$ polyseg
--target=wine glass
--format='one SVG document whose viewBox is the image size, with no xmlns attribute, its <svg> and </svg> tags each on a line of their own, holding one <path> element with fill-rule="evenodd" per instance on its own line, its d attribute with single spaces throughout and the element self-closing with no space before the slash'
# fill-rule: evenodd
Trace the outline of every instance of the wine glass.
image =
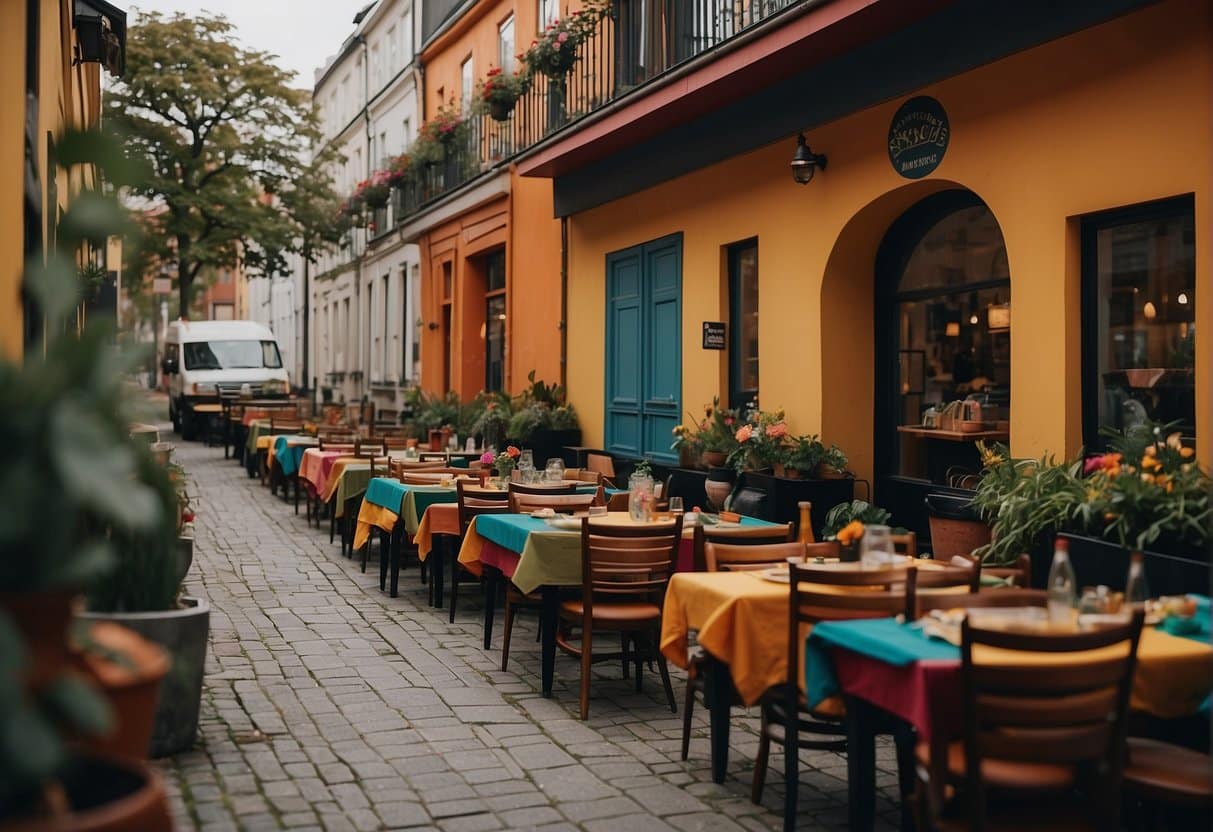
<svg viewBox="0 0 1213 832">
<path fill-rule="evenodd" d="M 669 512 L 676 515 L 684 513 L 684 507 L 683 498 L 679 496 L 671 496 L 669 499 Z"/>
</svg>

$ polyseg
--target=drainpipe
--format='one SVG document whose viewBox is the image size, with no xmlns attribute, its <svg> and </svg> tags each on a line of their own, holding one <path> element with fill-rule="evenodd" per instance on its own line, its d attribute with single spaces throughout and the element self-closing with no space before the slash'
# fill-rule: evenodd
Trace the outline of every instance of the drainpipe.
<svg viewBox="0 0 1213 832">
<path fill-rule="evenodd" d="M 560 386 L 565 389 L 567 394 L 567 325 L 568 303 L 568 217 L 561 217 L 561 264 L 560 268 L 561 290 L 560 337 Z"/>
</svg>

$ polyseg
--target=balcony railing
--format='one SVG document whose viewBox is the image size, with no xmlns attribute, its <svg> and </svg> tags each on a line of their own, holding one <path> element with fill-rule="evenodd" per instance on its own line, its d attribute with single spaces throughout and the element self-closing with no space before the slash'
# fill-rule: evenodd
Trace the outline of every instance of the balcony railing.
<svg viewBox="0 0 1213 832">
<path fill-rule="evenodd" d="M 447 146 L 444 161 L 426 164 L 420 172 L 394 192 L 393 216 L 399 223 L 438 199 L 562 129 L 681 64 L 712 49 L 779 12 L 810 0 L 667 0 L 656 6 L 649 0 L 614 0 L 612 14 L 599 22 L 591 35 L 580 45 L 573 69 L 560 80 L 536 73 L 527 92 L 519 98 L 506 120 L 497 121 L 487 113 L 470 116 L 458 140 Z"/>
</svg>

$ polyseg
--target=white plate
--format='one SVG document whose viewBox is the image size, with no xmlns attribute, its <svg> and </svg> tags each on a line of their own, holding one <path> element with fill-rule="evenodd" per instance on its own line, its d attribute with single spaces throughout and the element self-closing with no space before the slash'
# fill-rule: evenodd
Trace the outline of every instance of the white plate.
<svg viewBox="0 0 1213 832">
<path fill-rule="evenodd" d="M 545 523 L 550 527 L 562 530 L 576 531 L 580 531 L 582 522 L 580 518 L 568 517 L 553 517 L 545 519 Z"/>
<path fill-rule="evenodd" d="M 764 570 L 760 573 L 760 577 L 768 581 L 785 584 L 790 583 L 789 573 L 786 567 L 776 567 Z"/>
</svg>

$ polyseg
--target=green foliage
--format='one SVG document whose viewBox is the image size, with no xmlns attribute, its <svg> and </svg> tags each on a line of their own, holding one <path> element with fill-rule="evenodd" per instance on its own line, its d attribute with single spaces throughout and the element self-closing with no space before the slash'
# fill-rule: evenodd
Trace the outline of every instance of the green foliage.
<svg viewBox="0 0 1213 832">
<path fill-rule="evenodd" d="M 564 388 L 557 384 L 547 384 L 541 380 L 536 380 L 536 370 L 531 370 L 528 376 L 529 387 L 525 389 L 521 396 L 525 402 L 542 404 L 554 408 L 563 404 L 565 400 L 565 393 Z"/>
<path fill-rule="evenodd" d="M 334 221 L 339 207 L 326 166 L 335 159 L 334 151 L 322 151 L 306 164 L 302 155 L 320 144 L 318 121 L 305 90 L 292 88 L 293 74 L 277 68 L 270 54 L 241 46 L 235 39 L 233 25 L 220 16 L 148 13 L 128 33 L 125 77 L 106 93 L 106 122 L 120 132 L 130 156 L 145 164 L 151 175 L 130 187 L 131 194 L 147 199 L 153 208 L 148 253 L 163 262 L 177 262 L 181 313 L 187 316 L 195 279 L 204 268 L 233 267 L 241 260 L 251 272 L 269 275 L 288 273 L 286 255 L 295 251 L 312 260 L 323 247 L 335 241 Z"/>
<path fill-rule="evenodd" d="M 511 439 L 525 442 L 537 431 L 546 427 L 550 418 L 550 409 L 541 403 L 531 402 L 524 404 L 515 411 L 509 421 L 507 432 Z"/>
<path fill-rule="evenodd" d="M 488 393 L 482 391 L 468 410 L 472 410 L 473 416 L 468 423 L 465 434 L 481 437 L 483 447 L 500 446 L 508 436 L 508 429 L 512 413 L 512 401 L 508 395 L 503 393 Z"/>
<path fill-rule="evenodd" d="M 848 502 L 841 503 L 830 509 L 826 516 L 823 528 L 823 537 L 831 539 L 843 528 L 851 522 L 857 520 L 866 526 L 873 525 L 888 525 L 891 515 L 887 510 L 862 500 L 853 500 Z M 896 528 L 895 533 L 904 533 L 904 529 Z"/>
</svg>

